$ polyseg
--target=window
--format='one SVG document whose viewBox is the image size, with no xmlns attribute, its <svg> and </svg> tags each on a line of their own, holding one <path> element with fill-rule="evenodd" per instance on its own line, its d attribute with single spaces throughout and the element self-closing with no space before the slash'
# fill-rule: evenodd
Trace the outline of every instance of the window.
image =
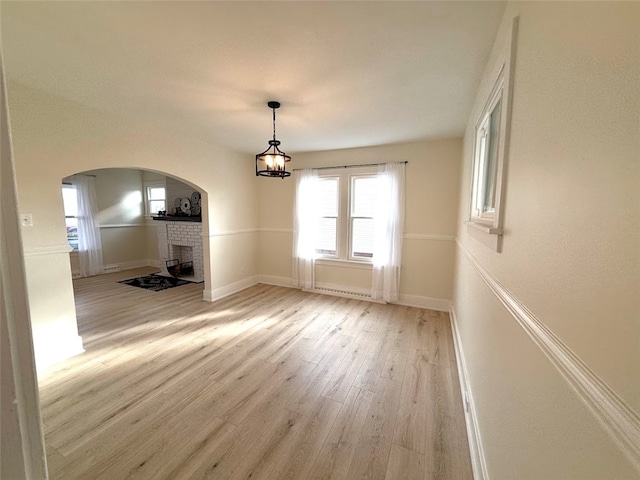
<svg viewBox="0 0 640 480">
<path fill-rule="evenodd" d="M 365 177 L 351 177 L 350 216 L 350 245 L 349 254 L 351 258 L 372 258 L 374 245 L 374 216 L 376 197 L 377 176 L 367 176 Z"/>
<path fill-rule="evenodd" d="M 77 191 L 75 185 L 68 185 L 64 184 L 62 188 L 63 202 L 68 243 L 74 250 L 78 250 L 78 206 Z"/>
<path fill-rule="evenodd" d="M 296 192 L 294 213 L 293 270 L 294 285 L 304 289 L 315 289 L 315 267 L 317 260 L 322 259 L 343 262 L 357 262 L 369 264 L 371 269 L 371 299 L 389 302 L 398 300 L 402 252 L 402 238 L 404 215 L 405 161 L 372 166 L 352 166 L 327 169 L 302 169 L 295 174 Z M 323 175 L 318 175 L 318 170 L 322 170 Z"/>
<path fill-rule="evenodd" d="M 162 183 L 145 183 L 145 215 L 156 215 L 161 211 L 166 211 L 166 186 Z"/>
<path fill-rule="evenodd" d="M 355 174 L 351 175 L 345 172 L 338 175 L 322 176 L 318 183 L 318 191 L 320 216 L 316 246 L 316 252 L 322 257 L 334 258 L 344 260 L 370 261 L 373 256 L 374 240 L 374 213 L 375 209 L 377 176 L 372 174 Z"/>
<path fill-rule="evenodd" d="M 476 219 L 493 220 L 495 213 L 498 153 L 498 148 L 500 140 L 500 126 L 502 102 L 500 91 L 488 109 L 476 131 L 476 150 L 474 181 L 474 191 L 472 217 Z"/>
<path fill-rule="evenodd" d="M 331 178 L 322 178 L 318 183 L 318 190 L 320 215 L 316 248 L 317 253 L 324 255 L 337 256 L 337 240 L 339 209 L 339 200 L 338 196 L 339 190 L 339 177 L 333 177 Z"/>
<path fill-rule="evenodd" d="M 483 100 L 483 108 L 477 118 L 474 135 L 474 144 L 471 191 L 471 199 L 468 229 L 469 234 L 499 253 L 502 248 L 503 222 L 504 212 L 503 205 L 506 177 L 506 167 L 508 159 L 511 102 L 513 85 L 518 19 L 515 17 L 511 26 L 510 40 L 505 42 L 497 56 L 499 60 L 493 65 L 492 84 L 481 85 L 481 91 L 489 92 Z"/>
</svg>

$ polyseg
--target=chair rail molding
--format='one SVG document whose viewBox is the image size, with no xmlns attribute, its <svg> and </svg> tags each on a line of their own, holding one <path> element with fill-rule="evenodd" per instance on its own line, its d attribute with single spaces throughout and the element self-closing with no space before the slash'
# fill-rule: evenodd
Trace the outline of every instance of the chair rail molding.
<svg viewBox="0 0 640 480">
<path fill-rule="evenodd" d="M 414 240 L 442 241 L 452 241 L 452 242 L 456 240 L 456 235 L 430 234 L 408 233 L 403 233 L 403 239 Z"/>
<path fill-rule="evenodd" d="M 224 236 L 229 236 L 245 234 L 256 233 L 259 231 L 257 228 L 249 228 L 245 229 L 239 229 L 235 230 L 219 231 L 211 233 L 203 232 L 202 235 L 204 237 L 208 237 L 210 238 Z"/>
<path fill-rule="evenodd" d="M 487 271 L 468 249 L 458 240 L 457 245 L 477 273 L 533 341 L 551 362 L 589 410 L 620 450 L 640 474 L 640 417 L 562 341 L 521 302 Z"/>
<path fill-rule="evenodd" d="M 34 247 L 24 247 L 24 256 L 52 255 L 57 254 L 67 254 L 74 251 L 70 245 L 66 244 L 59 245 L 55 245 Z"/>
</svg>

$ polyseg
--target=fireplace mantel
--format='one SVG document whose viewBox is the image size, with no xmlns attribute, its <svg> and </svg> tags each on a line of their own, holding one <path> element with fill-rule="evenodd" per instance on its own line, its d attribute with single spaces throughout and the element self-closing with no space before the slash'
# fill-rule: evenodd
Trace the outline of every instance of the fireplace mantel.
<svg viewBox="0 0 640 480">
<path fill-rule="evenodd" d="M 179 216 L 167 215 L 165 216 L 153 216 L 152 219 L 158 221 L 184 222 L 202 222 L 202 216 Z"/>
</svg>

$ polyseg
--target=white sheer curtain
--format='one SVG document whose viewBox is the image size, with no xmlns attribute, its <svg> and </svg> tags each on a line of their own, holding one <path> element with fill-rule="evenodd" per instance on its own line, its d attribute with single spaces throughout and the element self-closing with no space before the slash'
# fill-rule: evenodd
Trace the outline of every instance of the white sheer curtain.
<svg viewBox="0 0 640 480">
<path fill-rule="evenodd" d="M 405 163 L 388 163 L 380 166 L 378 171 L 379 181 L 379 186 L 374 219 L 374 235 L 372 299 L 388 302 L 398 301 L 399 291 L 404 215 L 405 189 Z"/>
<path fill-rule="evenodd" d="M 95 188 L 95 178 L 80 174 L 73 176 L 73 183 L 76 187 L 78 204 L 78 249 L 79 255 L 80 273 L 83 277 L 96 275 L 103 272 L 103 258 L 98 216 L 98 209 Z"/>
<path fill-rule="evenodd" d="M 293 247 L 293 278 L 295 286 L 304 289 L 312 289 L 314 285 L 314 270 L 316 254 L 315 241 L 317 236 L 319 220 L 319 214 L 317 190 L 318 180 L 317 170 L 305 169 L 293 172 L 295 182 L 294 232 Z"/>
</svg>

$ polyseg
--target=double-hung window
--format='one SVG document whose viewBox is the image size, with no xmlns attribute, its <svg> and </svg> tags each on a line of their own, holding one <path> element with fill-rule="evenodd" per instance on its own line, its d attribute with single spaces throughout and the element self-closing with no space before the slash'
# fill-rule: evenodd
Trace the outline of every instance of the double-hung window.
<svg viewBox="0 0 640 480">
<path fill-rule="evenodd" d="M 339 197 L 340 177 L 325 177 L 318 180 L 319 208 L 319 218 L 318 235 L 316 245 L 316 251 L 319 255 L 337 257 L 338 253 L 339 209 Z"/>
<path fill-rule="evenodd" d="M 166 211 L 166 188 L 164 183 L 144 183 L 145 203 L 145 215 L 156 215 L 161 211 Z"/>
<path fill-rule="evenodd" d="M 340 173 L 329 173 L 320 177 L 318 181 L 318 199 L 320 211 L 318 233 L 316 241 L 316 252 L 320 258 L 370 262 L 373 256 L 374 240 L 374 213 L 376 206 L 376 187 L 378 180 L 377 175 L 368 170 L 359 169 L 354 174 L 342 168 Z"/>
<path fill-rule="evenodd" d="M 75 250 L 78 250 L 78 204 L 77 191 L 75 185 L 63 184 L 62 188 L 63 204 L 64 210 L 68 244 Z"/>
<path fill-rule="evenodd" d="M 374 216 L 376 197 L 376 188 L 378 180 L 375 175 L 368 176 L 351 176 L 350 200 L 349 259 L 371 259 L 373 256 L 374 240 Z"/>
</svg>

